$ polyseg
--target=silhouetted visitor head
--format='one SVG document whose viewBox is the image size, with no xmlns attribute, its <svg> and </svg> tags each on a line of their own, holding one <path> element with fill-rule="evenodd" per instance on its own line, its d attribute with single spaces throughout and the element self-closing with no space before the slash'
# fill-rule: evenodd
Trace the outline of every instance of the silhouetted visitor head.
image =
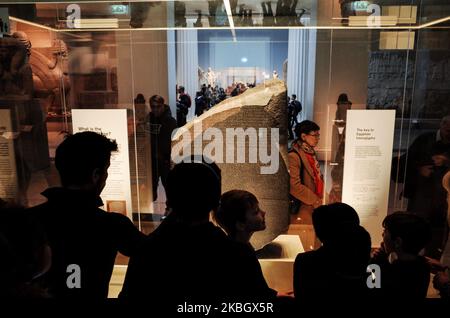
<svg viewBox="0 0 450 318">
<path fill-rule="evenodd" d="M 217 222 L 227 233 L 229 235 L 233 237 L 239 232 L 246 233 L 250 235 L 257 231 L 265 230 L 266 226 L 265 221 L 265 212 L 260 209 L 258 200 L 252 193 L 242 190 L 232 190 L 223 194 L 221 198 L 219 207 L 214 214 L 214 217 Z"/>
<path fill-rule="evenodd" d="M 60 176 L 63 187 L 69 187 L 82 189 L 95 192 L 98 196 L 104 188 L 108 175 L 107 171 L 109 167 L 110 163 L 111 152 L 119 151 L 116 141 L 109 139 L 103 135 L 93 132 L 81 132 L 66 137 L 56 150 L 55 160 L 55 164 Z"/>
<path fill-rule="evenodd" d="M 178 93 L 183 94 L 185 91 L 185 87 L 183 86 L 179 86 L 178 91 Z"/>
<path fill-rule="evenodd" d="M 169 173 L 167 184 L 167 200 L 173 214 L 188 222 L 193 221 L 208 221 L 210 212 L 218 207 L 221 193 L 221 173 L 218 166 L 205 158 L 192 156 L 190 159 L 175 165 L 175 166 Z"/>
<path fill-rule="evenodd" d="M 50 270 L 51 262 L 51 251 L 44 231 L 33 217 L 23 209 L 19 208 L 6 208 L 0 210 L 0 255 L 2 255 L 2 260 L 0 263 L 0 296 L 4 297 L 25 298 L 40 298 L 46 296 L 46 291 L 38 284 L 37 279 Z"/>
<path fill-rule="evenodd" d="M 333 267 L 343 274 L 353 275 L 358 274 L 365 274 L 368 263 L 369 265 L 371 250 L 371 238 L 369 233 L 362 226 L 349 222 L 351 223 L 336 224 L 332 231 L 333 239 L 329 241 L 326 247 L 335 257 L 335 259 L 339 259 L 339 264 L 333 264 Z"/>
<path fill-rule="evenodd" d="M 312 215 L 312 220 L 314 229 L 317 236 L 323 244 L 325 244 L 336 239 L 332 236 L 335 234 L 334 229 L 348 224 L 353 225 L 359 225 L 360 223 L 359 217 L 356 211 L 350 206 L 344 203 L 331 203 L 333 204 L 319 206 L 319 207 L 315 209 Z"/>
<path fill-rule="evenodd" d="M 383 234 L 383 241 L 385 250 L 388 254 L 394 252 L 398 254 L 405 253 L 414 255 L 418 255 L 420 251 L 424 248 L 431 238 L 431 229 L 429 224 L 420 216 L 405 212 L 396 212 L 389 215 L 384 219 L 382 224 L 384 229 Z"/>
<path fill-rule="evenodd" d="M 448 115 L 444 117 L 443 118 L 441 121 L 440 128 L 440 135 L 443 142 L 447 144 L 450 143 L 450 115 Z"/>
<path fill-rule="evenodd" d="M 296 94 L 292 94 L 292 100 L 296 100 L 297 96 Z"/>
<path fill-rule="evenodd" d="M 134 100 L 134 103 L 137 104 L 145 104 L 146 101 L 144 95 L 140 93 L 139 93 Z"/>
<path fill-rule="evenodd" d="M 307 143 L 310 146 L 314 148 L 318 143 L 320 138 L 320 127 L 315 123 L 309 120 L 305 120 L 296 125 L 295 129 L 295 133 L 298 139 L 303 142 Z"/>
<path fill-rule="evenodd" d="M 337 105 L 345 105 L 343 104 L 350 106 L 352 105 L 352 103 L 348 98 L 347 94 L 345 93 L 341 93 L 343 94 L 340 94 L 337 101 Z"/>
<path fill-rule="evenodd" d="M 163 114 L 164 110 L 165 101 L 163 97 L 159 95 L 154 95 L 149 99 L 150 109 L 151 107 L 151 112 L 155 117 L 159 117 Z"/>
</svg>

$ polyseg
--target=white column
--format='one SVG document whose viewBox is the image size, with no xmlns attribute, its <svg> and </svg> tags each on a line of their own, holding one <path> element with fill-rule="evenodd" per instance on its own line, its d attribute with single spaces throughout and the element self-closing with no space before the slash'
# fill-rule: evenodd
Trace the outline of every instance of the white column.
<svg viewBox="0 0 450 318">
<path fill-rule="evenodd" d="M 167 82 L 168 88 L 168 99 L 167 104 L 170 106 L 173 117 L 177 116 L 176 115 L 176 75 L 176 55 L 175 34 L 175 30 L 167 30 L 167 59 L 168 61 L 167 65 L 168 83 Z"/>
<path fill-rule="evenodd" d="M 296 94 L 298 99 L 302 104 L 303 110 L 299 117 L 299 121 L 306 119 L 313 120 L 314 90 L 315 80 L 316 30 L 300 29 L 289 29 L 287 86 L 289 96 Z"/>
<path fill-rule="evenodd" d="M 177 30 L 176 58 L 177 82 L 177 86 L 184 86 L 187 92 L 191 97 L 193 104 L 187 117 L 188 120 L 193 119 L 195 110 L 194 101 L 196 92 L 199 90 L 198 83 L 198 51 L 197 30 Z"/>
</svg>

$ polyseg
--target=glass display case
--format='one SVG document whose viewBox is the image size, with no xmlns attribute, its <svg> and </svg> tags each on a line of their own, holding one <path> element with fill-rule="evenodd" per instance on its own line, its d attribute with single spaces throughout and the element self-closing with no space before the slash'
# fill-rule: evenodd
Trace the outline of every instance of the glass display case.
<svg viewBox="0 0 450 318">
<path fill-rule="evenodd" d="M 303 0 L 293 1 L 196 0 L 190 1 L 33 1 L 0 1 L 0 199 L 29 207 L 45 202 L 41 191 L 60 184 L 54 162 L 55 150 L 66 134 L 88 130 L 100 132 L 118 141 L 120 150 L 112 159 L 109 181 L 102 195 L 105 210 L 119 212 L 129 217 L 142 232 L 150 234 L 166 215 L 165 177 L 171 166 L 169 158 L 161 156 L 160 125 L 150 121 L 150 97 L 161 96 L 167 112 L 178 124 L 172 138 L 172 152 L 185 130 L 195 134 L 198 124 L 202 132 L 214 127 L 225 133 L 227 128 L 244 129 L 246 133 L 241 142 L 245 150 L 243 158 L 219 161 L 224 180 L 224 191 L 239 188 L 254 192 L 266 212 L 267 226 L 265 233 L 256 233 L 252 241 L 253 247 L 263 251 L 282 234 L 300 237 L 301 250 L 311 250 L 319 246 L 311 224 L 289 211 L 289 172 L 288 151 L 293 143 L 293 125 L 308 118 L 320 126 L 320 141 L 315 149 L 324 179 L 322 203 L 345 202 L 355 207 L 371 236 L 374 248 L 381 243 L 383 217 L 395 211 L 413 211 L 432 222 L 435 258 L 440 256 L 446 235 L 447 195 L 440 182 L 450 166 L 450 4 L 445 0 L 383 0 L 375 1 Z M 251 152 L 258 148 L 261 137 L 252 145 L 252 133 L 259 137 L 270 131 L 265 137 L 277 146 L 267 146 L 266 161 L 260 153 L 253 158 Z M 288 100 L 294 93 L 303 107 L 297 116 L 288 118 Z M 270 166 L 277 160 L 275 173 L 263 173 L 261 168 Z M 190 97 L 190 107 L 180 109 L 185 93 Z M 224 141 L 224 153 L 236 144 L 233 139 Z M 126 265 L 127 258 L 119 256 L 115 264 Z M 279 254 L 265 257 L 271 259 L 283 257 Z"/>
</svg>

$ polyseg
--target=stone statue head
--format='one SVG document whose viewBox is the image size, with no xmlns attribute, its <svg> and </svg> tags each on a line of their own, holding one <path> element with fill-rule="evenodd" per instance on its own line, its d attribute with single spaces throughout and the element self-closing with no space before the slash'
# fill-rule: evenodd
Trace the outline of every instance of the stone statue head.
<svg viewBox="0 0 450 318">
<path fill-rule="evenodd" d="M 12 37 L 17 39 L 23 44 L 27 51 L 27 55 L 30 56 L 31 52 L 31 48 L 32 46 L 31 42 L 28 37 L 26 33 L 22 31 L 17 31 L 13 33 Z"/>
</svg>

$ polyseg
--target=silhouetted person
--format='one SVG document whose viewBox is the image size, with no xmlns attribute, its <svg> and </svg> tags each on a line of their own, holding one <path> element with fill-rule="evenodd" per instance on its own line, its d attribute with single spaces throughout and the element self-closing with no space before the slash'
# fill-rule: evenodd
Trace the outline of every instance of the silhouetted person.
<svg viewBox="0 0 450 318">
<path fill-rule="evenodd" d="M 298 115 L 301 113 L 302 109 L 302 104 L 297 100 L 297 96 L 294 94 L 293 93 L 290 102 L 291 106 L 293 110 L 293 115 L 291 119 L 292 120 L 291 127 L 298 124 Z"/>
<path fill-rule="evenodd" d="M 367 274 L 366 269 L 370 258 L 371 242 L 369 233 L 359 225 L 359 217 L 353 208 L 343 203 L 336 203 L 316 208 L 312 215 L 314 229 L 322 244 L 319 249 L 299 254 L 296 258 L 294 266 L 294 290 L 296 301 L 303 302 L 309 300 L 327 300 L 339 298 L 366 297 L 368 289 L 366 285 Z"/>
<path fill-rule="evenodd" d="M 303 223 L 311 224 L 311 216 L 314 209 L 322 204 L 324 192 L 324 182 L 319 163 L 316 156 L 315 149 L 320 139 L 320 128 L 316 123 L 306 120 L 298 124 L 295 128 L 295 132 L 297 139 L 292 143 L 292 148 L 289 152 L 290 194 L 292 204 L 291 211 L 292 214 L 297 214 Z"/>
<path fill-rule="evenodd" d="M 46 237 L 42 228 L 31 215 L 20 208 L 0 208 L 0 254 L 2 257 L 0 264 L 0 299 L 8 298 L 21 299 L 39 299 L 52 297 L 47 292 L 41 278 L 49 269 L 51 265 L 51 251 Z"/>
<path fill-rule="evenodd" d="M 149 115 L 149 121 L 151 144 L 152 172 L 152 179 L 153 201 L 156 201 L 158 184 L 160 178 L 165 191 L 167 191 L 167 179 L 170 168 L 171 152 L 171 136 L 174 129 L 176 129 L 176 120 L 171 115 L 170 107 L 164 103 L 164 99 L 158 95 L 153 95 L 149 101 L 151 111 Z"/>
<path fill-rule="evenodd" d="M 250 243 L 251 236 L 257 231 L 262 231 L 266 229 L 265 218 L 266 212 L 260 209 L 258 200 L 252 193 L 242 190 L 232 190 L 223 194 L 220 201 L 220 205 L 218 210 L 214 212 L 214 217 L 219 225 L 227 232 L 228 236 L 234 240 L 251 246 Z"/>
<path fill-rule="evenodd" d="M 214 211 L 213 215 L 218 224 L 223 228 L 231 239 L 246 245 L 254 255 L 254 250 L 250 242 L 252 235 L 258 231 L 266 230 L 265 217 L 266 212 L 260 209 L 258 200 L 252 193 L 242 190 L 232 190 L 223 194 L 220 200 L 220 205 L 218 209 Z M 263 275 L 261 267 L 255 255 L 254 259 L 255 267 L 258 271 L 256 274 L 260 276 L 259 282 L 261 290 L 266 290 L 269 296 L 271 292 L 274 297 L 278 292 L 269 288 Z"/>
<path fill-rule="evenodd" d="M 202 115 L 204 111 L 208 110 L 207 109 L 207 104 L 205 96 L 203 95 L 201 91 L 199 91 L 196 93 L 195 104 L 195 115 L 198 116 Z"/>
<path fill-rule="evenodd" d="M 134 253 L 143 236 L 126 216 L 118 213 L 106 212 L 98 207 L 103 205 L 100 195 L 105 185 L 108 175 L 111 153 L 118 150 L 116 142 L 94 132 L 82 132 L 67 137 L 56 149 L 55 164 L 60 176 L 62 187 L 50 188 L 42 193 L 49 201 L 30 209 L 30 213 L 39 219 L 46 233 L 52 252 L 52 265 L 45 277 L 50 293 L 58 298 L 75 297 L 94 299 L 106 298 L 108 294 L 108 288 L 117 252 L 130 256 Z"/>
<path fill-rule="evenodd" d="M 429 224 L 422 218 L 413 214 L 402 212 L 397 212 L 387 216 L 383 221 L 383 240 L 380 250 L 376 252 L 374 257 L 372 258 L 371 263 L 379 265 L 381 270 L 381 288 L 375 291 L 384 298 L 389 299 L 403 299 L 412 301 L 426 298 L 430 277 L 431 268 L 424 257 L 420 255 L 429 240 L 431 236 Z"/>
<path fill-rule="evenodd" d="M 224 232 L 209 221 L 210 211 L 218 208 L 221 191 L 221 182 L 220 171 L 216 165 L 207 164 L 202 161 L 177 164 L 169 174 L 167 195 L 172 212 L 153 233 L 149 235 L 139 254 L 131 258 L 120 298 L 131 301 L 141 299 L 147 302 L 153 299 L 156 306 L 158 299 L 172 300 L 177 303 L 189 296 L 200 296 L 204 299 L 220 300 L 219 296 L 266 296 L 267 291 L 259 289 L 257 270 L 254 260 L 254 256 L 247 247 L 228 238 Z M 194 179 L 197 186 L 191 186 Z"/>
<path fill-rule="evenodd" d="M 186 123 L 188 113 L 191 106 L 191 100 L 190 96 L 186 93 L 185 92 L 185 88 L 181 85 L 178 90 L 179 96 L 177 103 L 177 109 L 176 114 L 177 120 L 177 126 L 180 127 L 185 125 Z"/>
<path fill-rule="evenodd" d="M 292 140 L 294 139 L 293 124 L 294 109 L 294 105 L 290 102 L 290 98 L 288 95 L 287 100 L 287 108 L 288 126 L 288 137 L 291 141 Z"/>
<path fill-rule="evenodd" d="M 134 100 L 135 113 L 135 117 L 138 124 L 144 123 L 146 119 L 147 115 L 146 101 L 144 95 L 140 93 L 139 93 Z"/>
<path fill-rule="evenodd" d="M 417 137 L 409 147 L 407 152 L 400 157 L 394 160 L 394 171 L 398 164 L 398 172 L 399 182 L 404 182 L 403 196 L 408 198 L 408 205 L 407 210 L 413 213 L 423 217 L 430 223 L 432 230 L 432 239 L 426 248 L 425 255 L 437 259 L 441 257 L 444 242 L 447 233 L 445 196 L 440 195 L 435 191 L 445 192 L 441 184 L 442 178 L 446 171 L 442 166 L 436 166 L 433 158 L 437 151 L 441 154 L 450 153 L 450 116 L 446 116 L 441 121 L 439 130 L 433 132 L 425 133 Z M 434 196 L 433 200 L 430 196 Z"/>
<path fill-rule="evenodd" d="M 431 239 L 425 248 L 425 255 L 437 259 L 441 256 L 448 236 L 447 211 L 447 192 L 442 184 L 443 177 L 450 170 L 450 147 L 440 142 L 436 142 L 433 147 L 430 155 L 431 159 L 425 169 L 426 174 L 420 176 L 420 181 L 416 186 L 416 196 L 409 199 L 408 205 L 411 209 L 408 211 L 422 217 L 428 221 L 431 226 L 432 234 Z"/>
</svg>

